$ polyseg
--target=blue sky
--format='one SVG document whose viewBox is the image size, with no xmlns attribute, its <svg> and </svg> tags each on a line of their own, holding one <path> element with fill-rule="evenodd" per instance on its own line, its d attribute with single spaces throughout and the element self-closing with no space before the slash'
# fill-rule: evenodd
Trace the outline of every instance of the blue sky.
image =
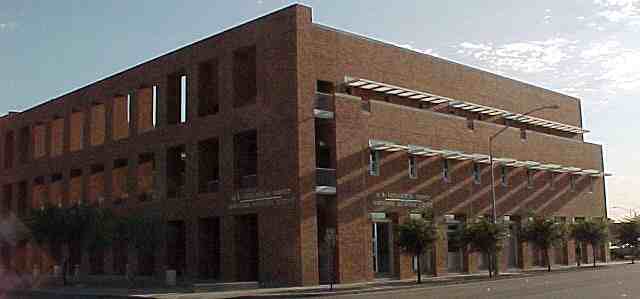
<svg viewBox="0 0 640 299">
<path fill-rule="evenodd" d="M 556 0 L 518 1 L 506 0 L 484 1 L 462 0 L 432 1 L 387 0 L 347 1 L 320 0 L 300 2 L 313 7 L 315 22 L 376 38 L 409 48 L 474 66 L 541 86 L 580 97 L 582 101 L 584 124 L 591 132 L 586 135 L 586 141 L 605 144 L 605 166 L 614 176 L 607 179 L 607 191 L 611 216 L 621 216 L 635 209 L 640 213 L 640 201 L 636 199 L 640 177 L 635 171 L 640 168 L 640 156 L 634 154 L 638 144 L 638 116 L 640 89 L 640 18 L 640 0 Z M 27 1 L 0 0 L 0 115 L 9 110 L 22 110 L 169 51 L 294 2 L 273 0 L 199 1 Z"/>
</svg>

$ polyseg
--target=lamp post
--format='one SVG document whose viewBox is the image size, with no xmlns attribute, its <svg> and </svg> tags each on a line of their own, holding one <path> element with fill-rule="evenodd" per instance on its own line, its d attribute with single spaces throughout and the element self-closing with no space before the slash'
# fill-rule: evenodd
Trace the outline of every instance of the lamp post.
<svg viewBox="0 0 640 299">
<path fill-rule="evenodd" d="M 494 139 L 499 135 L 509 128 L 508 122 L 504 127 L 489 137 L 488 141 L 489 149 L 490 170 L 491 182 L 491 197 L 492 219 L 492 223 L 495 224 L 497 223 L 496 199 L 495 188 L 495 183 L 494 181 L 495 177 L 494 172 L 493 151 L 492 144 Z M 546 109 L 556 109 L 559 107 L 556 105 L 551 105 L 547 106 L 542 106 L 531 110 L 519 116 L 515 120 L 535 112 Z M 497 259 L 497 252 L 494 252 L 493 255 L 494 270 L 497 276 L 498 271 L 497 266 L 498 266 Z"/>
</svg>

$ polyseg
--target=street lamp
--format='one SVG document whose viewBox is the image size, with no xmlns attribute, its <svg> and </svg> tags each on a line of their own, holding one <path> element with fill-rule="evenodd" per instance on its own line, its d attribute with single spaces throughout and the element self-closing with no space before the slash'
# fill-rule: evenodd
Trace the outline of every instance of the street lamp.
<svg viewBox="0 0 640 299">
<path fill-rule="evenodd" d="M 494 168 L 493 157 L 492 144 L 494 139 L 499 135 L 505 131 L 509 126 L 507 122 L 504 127 L 489 137 L 489 156 L 490 164 L 491 186 L 491 192 L 492 220 L 493 224 L 497 224 L 496 199 L 495 189 L 494 174 Z M 557 109 L 559 105 L 550 105 L 548 106 L 542 106 L 531 110 L 525 113 L 520 115 L 513 120 L 517 120 L 522 117 L 541 110 L 548 109 Z M 497 276 L 498 271 L 497 258 L 497 253 L 494 251 L 493 256 L 494 270 Z"/>
<path fill-rule="evenodd" d="M 493 155 L 492 144 L 494 139 L 499 135 L 509 128 L 508 122 L 504 127 L 494 134 L 489 137 L 489 155 L 490 165 L 491 185 L 492 199 L 491 203 L 492 209 L 492 219 L 494 224 L 497 223 L 496 202 L 495 186 L 494 177 L 494 170 Z M 517 120 L 522 117 L 541 110 L 550 109 L 557 109 L 559 105 L 550 105 L 548 106 L 544 106 L 533 109 L 521 115 L 513 120 Z"/>
</svg>

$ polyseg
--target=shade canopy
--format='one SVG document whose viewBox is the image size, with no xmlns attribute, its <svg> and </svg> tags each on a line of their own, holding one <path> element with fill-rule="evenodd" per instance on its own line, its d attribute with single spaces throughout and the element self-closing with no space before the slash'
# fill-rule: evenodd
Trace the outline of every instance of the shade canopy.
<svg viewBox="0 0 640 299">
<path fill-rule="evenodd" d="M 478 163 L 490 164 L 490 156 L 479 153 L 465 153 L 461 151 L 446 149 L 435 149 L 430 147 L 411 144 L 405 145 L 389 141 L 376 139 L 369 139 L 369 150 L 394 152 L 403 151 L 410 155 L 431 157 L 438 156 L 445 159 L 456 160 L 469 160 Z M 504 157 L 494 157 L 492 163 L 512 167 L 525 167 L 529 169 L 549 171 L 559 173 L 568 173 L 578 175 L 586 175 L 595 177 L 610 176 L 612 175 L 595 169 L 584 169 L 576 167 L 557 164 L 526 160 L 525 161 Z"/>
<path fill-rule="evenodd" d="M 570 125 L 508 111 L 501 109 L 450 98 L 429 93 L 396 86 L 388 84 L 365 79 L 349 77 L 347 76 L 344 83 L 348 86 L 363 89 L 410 99 L 422 102 L 427 102 L 435 104 L 441 104 L 446 103 L 451 107 L 494 117 L 501 117 L 516 122 L 524 124 L 578 134 L 589 132 L 582 128 Z"/>
</svg>

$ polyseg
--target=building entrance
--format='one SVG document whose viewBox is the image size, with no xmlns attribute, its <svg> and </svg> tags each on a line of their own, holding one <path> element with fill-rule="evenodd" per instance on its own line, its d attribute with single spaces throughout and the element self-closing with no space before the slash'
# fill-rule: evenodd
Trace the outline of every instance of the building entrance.
<svg viewBox="0 0 640 299">
<path fill-rule="evenodd" d="M 373 261 L 374 272 L 377 277 L 382 277 L 391 275 L 391 256 L 392 252 L 391 243 L 391 224 L 388 222 L 374 222 L 372 225 L 372 239 Z"/>
</svg>

